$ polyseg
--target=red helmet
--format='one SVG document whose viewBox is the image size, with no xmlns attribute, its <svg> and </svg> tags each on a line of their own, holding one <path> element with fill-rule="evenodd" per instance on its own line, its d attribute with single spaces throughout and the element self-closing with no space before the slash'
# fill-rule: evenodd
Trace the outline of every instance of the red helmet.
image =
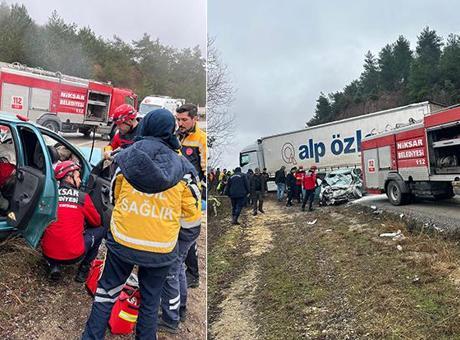
<svg viewBox="0 0 460 340">
<path fill-rule="evenodd" d="M 80 168 L 80 166 L 72 161 L 68 160 L 69 161 L 64 161 L 56 165 L 56 166 L 54 170 L 55 178 L 59 180 L 63 178 L 70 172 L 81 169 Z"/>
<path fill-rule="evenodd" d="M 128 104 L 123 104 L 119 106 L 114 110 L 113 118 L 113 122 L 117 125 L 119 125 L 128 121 L 136 118 L 137 117 L 137 113 L 133 106 L 132 106 Z"/>
</svg>

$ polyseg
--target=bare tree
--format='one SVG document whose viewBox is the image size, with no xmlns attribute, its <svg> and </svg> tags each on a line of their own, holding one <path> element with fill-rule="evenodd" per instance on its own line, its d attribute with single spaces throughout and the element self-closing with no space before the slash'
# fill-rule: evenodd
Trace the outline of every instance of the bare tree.
<svg viewBox="0 0 460 340">
<path fill-rule="evenodd" d="M 220 54 L 215 45 L 215 39 L 208 37 L 207 54 L 207 127 L 209 163 L 211 167 L 217 166 L 223 151 L 230 141 L 234 133 L 234 115 L 228 112 L 228 108 L 234 100 L 235 91 L 232 83 L 229 77 L 228 67 L 222 63 Z"/>
</svg>

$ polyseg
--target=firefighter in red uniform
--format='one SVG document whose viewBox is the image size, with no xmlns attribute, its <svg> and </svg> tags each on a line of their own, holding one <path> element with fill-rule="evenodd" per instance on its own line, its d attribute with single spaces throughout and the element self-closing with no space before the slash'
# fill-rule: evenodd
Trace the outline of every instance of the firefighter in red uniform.
<svg viewBox="0 0 460 340">
<path fill-rule="evenodd" d="M 48 261 L 50 268 L 50 279 L 57 281 L 61 278 L 60 265 L 71 264 L 81 261 L 75 280 L 78 282 L 84 282 L 88 273 L 91 262 L 96 258 L 99 246 L 105 234 L 104 228 L 100 227 L 101 223 L 101 219 L 89 195 L 80 191 L 79 189 L 81 181 L 79 171 L 81 166 L 71 161 L 66 161 L 59 163 L 54 169 L 55 177 L 59 182 L 59 194 L 57 216 L 57 221 L 48 226 L 44 233 L 41 245 L 45 259 Z M 92 228 L 85 228 L 85 221 L 87 226 Z"/>
<path fill-rule="evenodd" d="M 308 200 L 309 203 L 309 211 L 313 210 L 312 206 L 315 194 L 315 190 L 317 186 L 317 179 L 316 172 L 317 168 L 314 164 L 305 175 L 303 179 L 303 187 L 305 190 L 305 194 L 303 198 L 302 207 L 302 211 L 305 211 L 305 207 Z"/>
<path fill-rule="evenodd" d="M 302 202 L 305 195 L 305 191 L 303 185 L 305 175 L 305 171 L 302 165 L 300 165 L 295 175 L 296 180 L 295 191 L 293 195 L 294 199 L 295 197 L 300 204 Z"/>
<path fill-rule="evenodd" d="M 112 151 L 128 146 L 134 143 L 134 139 L 136 135 L 137 131 L 138 122 L 137 117 L 137 112 L 131 105 L 127 104 L 122 104 L 115 109 L 113 116 L 113 121 L 116 125 L 118 130 L 109 144 L 104 149 L 104 158 L 108 159 L 111 155 Z"/>
</svg>

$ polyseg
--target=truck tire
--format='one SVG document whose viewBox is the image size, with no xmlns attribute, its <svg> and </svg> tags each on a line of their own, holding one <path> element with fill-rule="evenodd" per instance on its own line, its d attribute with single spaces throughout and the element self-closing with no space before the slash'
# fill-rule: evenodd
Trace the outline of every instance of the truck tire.
<svg viewBox="0 0 460 340">
<path fill-rule="evenodd" d="M 56 133 L 60 132 L 59 131 L 59 125 L 56 121 L 48 119 L 49 120 L 45 120 L 41 125 L 46 128 L 47 128 L 52 131 Z"/>
<path fill-rule="evenodd" d="M 402 190 L 400 184 L 396 181 L 390 181 L 387 186 L 386 193 L 390 203 L 396 206 L 402 205 L 406 204 L 410 202 L 411 194 L 409 193 L 402 193 Z"/>
</svg>

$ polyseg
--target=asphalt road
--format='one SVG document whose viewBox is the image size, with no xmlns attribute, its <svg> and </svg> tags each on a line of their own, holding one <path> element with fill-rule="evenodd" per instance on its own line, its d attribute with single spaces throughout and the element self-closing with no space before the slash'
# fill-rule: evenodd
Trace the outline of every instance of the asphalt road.
<svg viewBox="0 0 460 340">
<path fill-rule="evenodd" d="M 93 136 L 89 137 L 86 137 L 79 133 L 61 133 L 62 138 L 63 137 L 72 144 L 80 149 L 80 150 L 84 155 L 87 160 L 91 156 L 91 164 L 96 165 L 103 156 L 103 148 L 110 142 L 102 140 L 101 136 L 97 134 L 94 143 L 94 149 L 91 153 L 91 149 L 93 141 Z"/>
<path fill-rule="evenodd" d="M 393 206 L 388 200 L 385 194 L 381 195 L 372 195 L 366 196 L 361 199 L 354 201 L 355 204 L 360 204 L 366 206 L 374 206 L 384 211 L 393 212 L 399 214 L 403 214 L 407 217 L 413 218 L 432 227 L 460 234 L 460 196 L 456 195 L 453 199 L 436 201 L 422 200 L 418 199 L 415 203 L 401 206 Z"/>
<path fill-rule="evenodd" d="M 86 137 L 79 133 L 61 133 L 62 138 L 63 137 L 74 145 L 80 147 L 91 147 L 93 138 L 92 134 L 91 137 Z M 95 144 L 95 148 L 102 148 L 108 144 L 110 142 L 106 141 L 103 141 L 100 135 L 96 133 Z"/>
</svg>

